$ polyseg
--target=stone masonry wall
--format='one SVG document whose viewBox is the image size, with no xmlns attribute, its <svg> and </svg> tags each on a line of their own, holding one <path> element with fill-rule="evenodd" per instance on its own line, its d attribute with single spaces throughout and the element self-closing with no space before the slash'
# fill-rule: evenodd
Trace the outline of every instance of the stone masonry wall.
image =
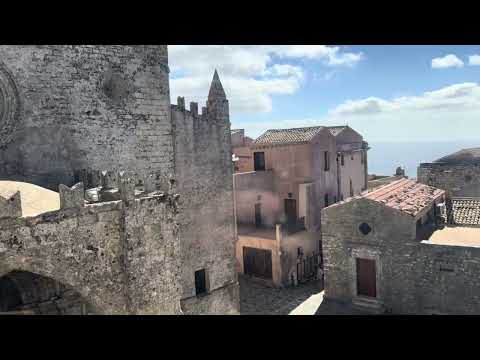
<svg viewBox="0 0 480 360">
<path fill-rule="evenodd" d="M 448 196 L 476 197 L 480 196 L 480 165 L 456 165 L 437 163 L 423 163 L 418 167 L 417 172 L 418 181 L 422 183 L 446 190 Z"/>
<path fill-rule="evenodd" d="M 238 287 L 235 265 L 235 224 L 233 204 L 233 184 L 230 136 L 230 123 L 228 117 L 228 103 L 223 114 L 210 108 L 199 115 L 196 104 L 190 106 L 190 112 L 181 106 L 172 105 L 172 116 L 175 138 L 175 158 L 176 190 L 181 196 L 179 203 L 179 211 L 183 215 L 179 219 L 179 236 L 181 240 L 182 274 L 182 297 L 186 312 L 191 313 L 215 312 L 223 314 L 228 313 L 237 313 L 239 309 L 239 299 L 234 290 L 223 293 L 216 290 L 227 287 Z M 189 299 L 195 296 L 194 272 L 201 269 L 206 269 L 210 300 L 204 300 L 198 308 L 187 305 L 196 303 L 197 300 Z M 218 303 L 213 299 L 220 295 L 226 300 Z M 207 312 L 205 309 L 205 301 L 212 306 Z"/>
<path fill-rule="evenodd" d="M 159 171 L 167 177 L 173 170 L 173 147 L 171 130 L 167 46 L 99 46 L 78 45 L 72 46 L 46 45 L 28 46 L 9 46 L 1 45 L 0 50 L 0 100 L 9 110 L 0 114 L 0 125 L 2 136 L 0 143 L 0 178 L 12 180 L 24 180 L 55 190 L 59 183 L 73 185 L 73 174 L 76 169 L 119 169 Z"/>
<path fill-rule="evenodd" d="M 148 197 L 91 204 L 68 203 L 70 207 L 28 218 L 12 217 L 0 219 L 0 276 L 16 271 L 24 271 L 50 278 L 76 290 L 91 305 L 94 312 L 102 314 L 145 314 L 180 313 L 179 269 L 178 240 L 175 224 L 176 216 L 176 205 L 172 197 L 165 195 L 154 195 Z"/>
<path fill-rule="evenodd" d="M 480 248 L 426 244 L 422 243 L 418 249 L 416 259 L 417 263 L 415 288 L 417 312 L 427 314 L 443 314 L 476 315 L 480 314 Z"/>
<path fill-rule="evenodd" d="M 410 216 L 363 199 L 338 206 L 332 206 L 322 211 L 322 241 L 325 277 L 325 296 L 330 299 L 351 304 L 355 296 L 354 290 L 356 278 L 354 274 L 355 256 L 371 258 L 377 260 L 377 297 L 383 304 L 386 311 L 395 314 L 431 314 L 435 313 L 456 314 L 480 314 L 480 288 L 479 284 L 480 266 L 480 248 L 426 244 L 415 240 L 415 218 Z M 358 228 L 362 222 L 368 223 L 372 230 L 369 234 L 363 235 Z"/>
</svg>

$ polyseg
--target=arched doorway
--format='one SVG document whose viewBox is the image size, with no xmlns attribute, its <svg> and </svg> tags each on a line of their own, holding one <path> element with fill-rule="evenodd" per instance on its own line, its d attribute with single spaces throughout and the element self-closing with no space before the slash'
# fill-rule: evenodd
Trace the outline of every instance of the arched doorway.
<svg viewBox="0 0 480 360">
<path fill-rule="evenodd" d="M 83 297 L 74 289 L 51 278 L 24 271 L 11 271 L 0 278 L 0 313 L 7 314 L 35 314 L 58 315 L 82 315 L 93 314 L 93 309 Z"/>
</svg>

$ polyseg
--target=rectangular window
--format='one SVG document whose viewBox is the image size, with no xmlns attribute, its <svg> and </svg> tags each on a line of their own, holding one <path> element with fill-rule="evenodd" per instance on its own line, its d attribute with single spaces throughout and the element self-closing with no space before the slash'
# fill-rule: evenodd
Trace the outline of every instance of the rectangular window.
<svg viewBox="0 0 480 360">
<path fill-rule="evenodd" d="M 255 226 L 257 227 L 261 227 L 262 223 L 261 209 L 261 205 L 262 204 L 258 203 L 256 204 L 255 205 Z"/>
<path fill-rule="evenodd" d="M 324 162 L 325 166 L 324 169 L 325 171 L 329 171 L 330 167 L 329 158 L 329 153 L 330 152 L 326 151 L 324 153 Z"/>
<path fill-rule="evenodd" d="M 206 293 L 207 291 L 206 274 L 205 269 L 200 269 L 202 270 L 195 271 L 195 285 L 196 295 L 200 295 Z"/>
<path fill-rule="evenodd" d="M 329 205 L 329 199 L 328 194 L 325 194 L 324 199 L 325 207 L 328 207 Z"/>
<path fill-rule="evenodd" d="M 354 196 L 354 193 L 352 181 L 350 178 L 350 185 L 349 183 L 350 187 L 350 197 Z"/>
<path fill-rule="evenodd" d="M 299 257 L 303 256 L 303 249 L 302 247 L 298 247 L 297 250 L 297 257 Z"/>
<path fill-rule="evenodd" d="M 254 170 L 257 171 L 264 171 L 265 169 L 265 157 L 264 152 L 254 152 Z"/>
<path fill-rule="evenodd" d="M 342 153 L 341 158 L 341 166 L 344 166 L 344 156 Z"/>
</svg>

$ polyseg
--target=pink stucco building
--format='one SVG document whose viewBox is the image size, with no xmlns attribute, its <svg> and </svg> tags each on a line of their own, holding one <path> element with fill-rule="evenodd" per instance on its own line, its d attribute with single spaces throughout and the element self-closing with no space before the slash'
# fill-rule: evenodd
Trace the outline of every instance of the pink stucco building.
<svg viewBox="0 0 480 360">
<path fill-rule="evenodd" d="M 300 128 L 268 130 L 248 146 L 242 148 L 244 159 L 242 166 L 247 171 L 234 173 L 235 199 L 238 238 L 237 245 L 237 264 L 239 272 L 267 279 L 277 285 L 285 285 L 314 273 L 316 268 L 321 262 L 320 210 L 333 203 L 357 194 L 367 188 L 367 155 L 368 145 L 360 134 L 347 126 L 326 127 L 322 126 Z"/>
</svg>

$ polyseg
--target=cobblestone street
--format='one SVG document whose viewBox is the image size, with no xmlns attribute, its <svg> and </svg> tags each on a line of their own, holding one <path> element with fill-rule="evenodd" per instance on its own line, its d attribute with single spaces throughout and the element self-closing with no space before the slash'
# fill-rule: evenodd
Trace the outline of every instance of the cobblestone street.
<svg viewBox="0 0 480 360">
<path fill-rule="evenodd" d="M 288 315 L 295 309 L 295 313 L 302 314 L 302 308 L 304 303 L 313 296 L 320 296 L 320 300 L 315 300 L 321 303 L 321 292 L 323 288 L 321 281 L 312 281 L 305 284 L 302 284 L 297 287 L 277 288 L 269 287 L 260 283 L 257 281 L 243 276 L 239 276 L 240 289 L 241 315 Z"/>
</svg>

